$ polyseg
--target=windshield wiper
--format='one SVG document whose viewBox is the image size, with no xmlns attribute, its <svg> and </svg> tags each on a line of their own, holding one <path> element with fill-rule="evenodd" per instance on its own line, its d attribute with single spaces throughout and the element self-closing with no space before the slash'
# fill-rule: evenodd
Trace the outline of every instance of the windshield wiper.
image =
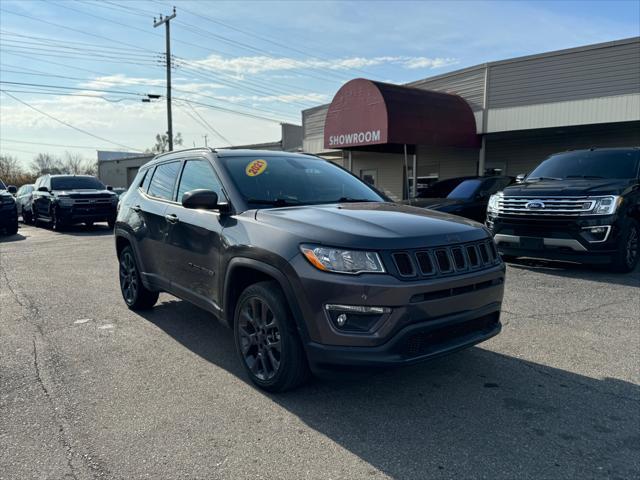
<svg viewBox="0 0 640 480">
<path fill-rule="evenodd" d="M 556 181 L 562 180 L 562 178 L 554 177 L 550 177 L 540 176 L 542 177 L 537 177 L 527 178 L 526 181 L 528 182 L 534 180 L 540 181 L 547 180 L 558 180 Z"/>
<path fill-rule="evenodd" d="M 278 207 L 299 205 L 302 203 L 297 200 L 291 199 L 287 199 L 277 198 L 273 200 L 263 199 L 258 199 L 250 198 L 245 201 L 250 204 L 260 204 L 274 206 Z"/>
<path fill-rule="evenodd" d="M 605 177 L 594 175 L 569 175 L 565 177 L 568 178 L 576 178 L 595 179 L 604 179 Z"/>
</svg>

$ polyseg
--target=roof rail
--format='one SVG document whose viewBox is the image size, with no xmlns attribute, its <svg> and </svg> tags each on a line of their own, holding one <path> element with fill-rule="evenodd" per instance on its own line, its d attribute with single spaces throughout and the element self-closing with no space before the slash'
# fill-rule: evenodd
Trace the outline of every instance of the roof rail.
<svg viewBox="0 0 640 480">
<path fill-rule="evenodd" d="M 187 148 L 183 149 L 170 151 L 161 153 L 156 155 L 154 158 L 159 158 L 168 155 L 182 152 L 200 150 L 204 150 L 215 153 L 215 149 L 211 147 L 190 147 L 192 148 Z"/>
</svg>

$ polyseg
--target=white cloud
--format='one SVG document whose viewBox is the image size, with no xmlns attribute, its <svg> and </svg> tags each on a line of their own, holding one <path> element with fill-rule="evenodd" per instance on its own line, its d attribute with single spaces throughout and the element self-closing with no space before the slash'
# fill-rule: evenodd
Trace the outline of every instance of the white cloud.
<svg viewBox="0 0 640 480">
<path fill-rule="evenodd" d="M 298 59 L 282 57 L 259 56 L 225 57 L 218 55 L 211 55 L 204 59 L 189 62 L 193 66 L 204 67 L 208 69 L 230 73 L 236 75 L 256 74 L 273 71 L 286 71 L 310 69 L 345 70 L 384 65 L 397 65 L 410 69 L 424 68 L 435 69 L 457 63 L 456 59 L 448 58 L 438 58 L 397 56 L 359 57 L 338 58 L 325 60 L 311 59 Z"/>
</svg>

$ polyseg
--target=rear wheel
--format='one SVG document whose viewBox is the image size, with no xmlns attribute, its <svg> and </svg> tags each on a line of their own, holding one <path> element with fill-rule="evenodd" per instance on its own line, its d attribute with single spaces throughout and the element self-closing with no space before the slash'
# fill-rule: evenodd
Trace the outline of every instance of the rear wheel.
<svg viewBox="0 0 640 480">
<path fill-rule="evenodd" d="M 159 292 L 149 290 L 143 285 L 132 248 L 127 245 L 121 252 L 119 256 L 119 275 L 121 292 L 124 300 L 128 307 L 133 310 L 142 310 L 152 308 L 158 300 Z"/>
<path fill-rule="evenodd" d="M 302 384 L 310 376 L 305 354 L 285 298 L 278 284 L 274 282 L 260 282 L 246 288 L 239 298 L 235 311 L 234 326 L 234 333 L 238 354 L 252 382 L 264 390 L 275 392 L 290 390 Z"/>
<path fill-rule="evenodd" d="M 15 223 L 16 224 L 6 228 L 6 233 L 8 236 L 12 236 L 17 234 L 19 228 L 17 218 Z"/>
<path fill-rule="evenodd" d="M 617 251 L 614 256 L 611 266 L 611 270 L 616 272 L 625 273 L 633 271 L 637 265 L 640 257 L 640 226 L 636 220 L 630 220 L 629 224 L 624 229 L 621 233 L 618 244 Z"/>
</svg>

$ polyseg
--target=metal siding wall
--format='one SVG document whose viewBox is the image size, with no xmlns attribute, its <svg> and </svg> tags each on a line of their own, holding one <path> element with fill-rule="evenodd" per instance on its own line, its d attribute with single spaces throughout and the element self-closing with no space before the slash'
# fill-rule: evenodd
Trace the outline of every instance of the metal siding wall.
<svg viewBox="0 0 640 480">
<path fill-rule="evenodd" d="M 479 156 L 479 150 L 475 149 L 457 148 L 438 148 L 426 146 L 419 146 L 417 150 L 418 172 L 419 175 L 425 175 L 429 173 L 437 172 L 440 180 L 459 176 L 468 176 L 477 174 L 477 164 Z"/>
<path fill-rule="evenodd" d="M 360 170 L 373 169 L 377 169 L 378 188 L 384 192 L 395 201 L 402 201 L 403 185 L 404 178 L 403 173 L 403 155 L 393 154 L 386 154 L 367 152 L 360 152 L 356 151 L 352 153 L 352 171 L 355 175 L 360 176 Z M 408 161 L 411 162 L 411 157 Z"/>
<path fill-rule="evenodd" d="M 325 105 L 311 109 L 302 112 L 303 132 L 303 151 L 311 153 L 318 153 L 326 150 L 324 147 L 324 128 L 326 116 L 329 105 Z"/>
<path fill-rule="evenodd" d="M 597 48 L 491 65 L 490 68 L 488 102 L 489 108 L 497 108 L 619 95 L 640 92 L 640 39 L 626 43 Z"/>
<path fill-rule="evenodd" d="M 457 94 L 466 100 L 474 111 L 482 110 L 483 106 L 483 100 L 485 67 L 481 66 L 473 69 L 464 71 L 459 73 L 449 74 L 445 76 L 422 80 L 407 84 L 407 86 L 427 90 L 431 90 L 448 93 Z"/>
<path fill-rule="evenodd" d="M 623 124 L 613 124 L 593 126 L 576 127 L 564 129 L 564 133 L 558 133 L 557 129 L 514 132 L 513 134 L 487 135 L 487 166 L 493 163 L 506 165 L 506 174 L 513 176 L 530 171 L 551 154 L 572 149 L 588 148 L 596 146 L 607 147 L 640 146 L 640 122 L 631 122 Z"/>
</svg>

